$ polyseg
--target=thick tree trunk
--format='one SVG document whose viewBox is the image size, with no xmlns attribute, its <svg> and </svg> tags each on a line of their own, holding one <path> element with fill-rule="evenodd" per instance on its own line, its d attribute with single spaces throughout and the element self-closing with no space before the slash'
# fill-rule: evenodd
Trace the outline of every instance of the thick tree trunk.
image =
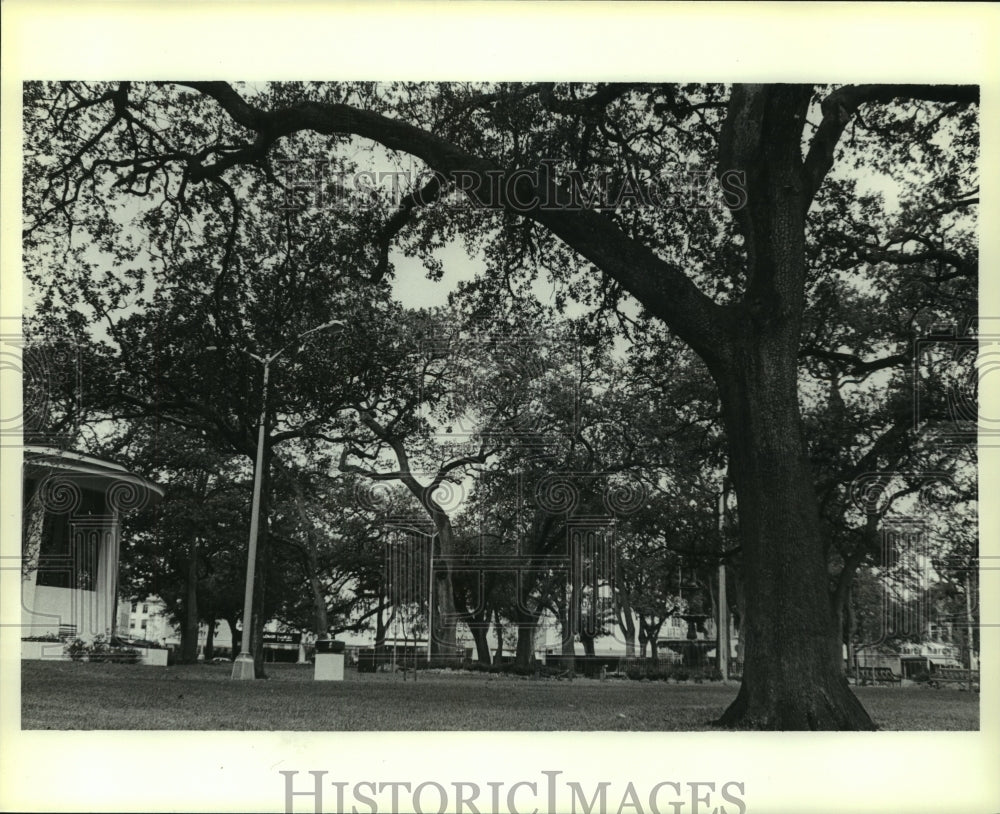
<svg viewBox="0 0 1000 814">
<path fill-rule="evenodd" d="M 785 337 L 767 338 L 755 329 L 739 347 L 739 362 L 731 377 L 719 383 L 730 450 L 730 466 L 739 502 L 740 529 L 743 547 L 743 583 L 746 607 L 743 682 L 737 699 L 718 721 L 721 725 L 742 728 L 796 730 L 841 730 L 874 729 L 872 721 L 849 688 L 832 644 L 840 642 L 826 588 L 828 579 L 812 477 L 802 437 L 797 400 L 795 347 Z"/>
<path fill-rule="evenodd" d="M 303 491 L 296 478 L 292 476 L 288 479 L 293 488 L 296 511 L 305 533 L 306 542 L 305 553 L 305 561 L 307 572 L 307 578 L 313 603 L 314 615 L 314 632 L 318 638 L 324 638 L 328 635 L 329 627 L 327 603 L 322 584 L 319 578 L 319 563 L 317 549 L 316 533 L 307 509 Z"/>
<path fill-rule="evenodd" d="M 805 446 L 798 405 L 797 366 L 805 292 L 805 219 L 812 191 L 802 161 L 802 129 L 813 91 L 809 86 L 734 86 L 725 127 L 720 135 L 720 169 L 745 172 L 747 205 L 733 213 L 745 240 L 747 283 L 744 299 L 721 318 L 717 344 L 702 354 L 719 387 L 728 445 L 730 469 L 738 499 L 746 611 L 743 680 L 737 699 L 718 721 L 721 725 L 741 728 L 803 730 L 873 730 L 873 722 L 849 688 L 831 641 L 840 641 L 831 610 L 825 554 L 812 473 Z"/>
<path fill-rule="evenodd" d="M 197 597 L 198 565 L 198 541 L 196 537 L 192 543 L 189 557 L 184 606 L 184 621 L 182 627 L 179 659 L 180 663 L 193 663 L 197 661 L 199 624 Z"/>
<path fill-rule="evenodd" d="M 435 485 L 423 485 L 411 474 L 409 459 L 401 437 L 394 436 L 369 413 L 359 409 L 359 418 L 375 435 L 387 443 L 394 451 L 401 474 L 397 478 L 425 508 L 434 527 L 435 537 L 432 541 L 432 558 L 443 555 L 445 564 L 434 567 L 433 586 L 433 613 L 428 632 L 429 646 L 432 656 L 439 659 L 455 660 L 462 656 L 457 644 L 457 625 L 459 620 L 455 602 L 450 559 L 456 552 L 453 530 L 447 512 L 434 498 Z"/>
<path fill-rule="evenodd" d="M 626 657 L 634 657 L 635 653 L 636 635 L 635 621 L 627 591 L 621 589 L 617 594 L 618 598 L 617 621 L 618 626 L 623 636 Z"/>
<path fill-rule="evenodd" d="M 624 642 L 625 646 L 625 655 L 630 658 L 635 656 L 636 652 L 636 640 L 635 642 L 636 632 L 634 626 L 627 630 L 626 629 Z"/>
<path fill-rule="evenodd" d="M 216 623 L 215 619 L 208 619 L 208 624 L 207 628 L 206 641 L 204 649 L 204 660 L 207 662 L 211 662 L 214 657 L 214 645 L 215 625 Z"/>
<path fill-rule="evenodd" d="M 234 616 L 226 616 L 226 624 L 229 625 L 229 640 L 231 644 L 229 657 L 232 659 L 236 658 L 236 654 L 240 652 L 240 631 L 237 629 L 236 624 L 238 617 Z"/>
<path fill-rule="evenodd" d="M 561 621 L 561 654 L 565 657 L 575 657 L 575 637 L 572 630 L 567 621 L 564 617 Z"/>
<path fill-rule="evenodd" d="M 234 615 L 225 617 L 230 632 L 231 648 L 230 658 L 234 660 L 240 649 L 241 641 L 241 632 L 237 627 L 238 617 Z"/>
<path fill-rule="evenodd" d="M 831 598 L 835 627 L 839 634 L 837 640 L 834 644 L 835 654 L 845 674 L 852 663 L 852 638 L 854 626 L 852 610 L 852 587 L 856 573 L 864 557 L 864 551 L 872 549 L 876 543 L 880 521 L 876 515 L 870 515 L 867 519 L 864 531 L 865 543 L 860 547 L 846 556 L 841 571 L 838 575 Z M 848 650 L 846 666 L 843 657 L 843 649 L 846 644 Z M 847 616 L 851 617 L 849 622 Z"/>
<path fill-rule="evenodd" d="M 519 666 L 530 666 L 534 660 L 534 650 L 535 636 L 539 614 L 520 613 L 515 620 L 517 627 L 517 640 L 515 658 L 515 663 Z"/>
<path fill-rule="evenodd" d="M 450 568 L 446 568 L 435 575 L 434 584 L 435 595 L 434 600 L 435 610 L 433 622 L 432 643 L 432 656 L 436 659 L 455 660 L 459 651 L 457 640 L 457 620 L 450 572 Z"/>
<path fill-rule="evenodd" d="M 466 592 L 469 583 L 462 585 L 461 590 L 455 590 L 453 595 L 455 603 L 457 617 L 467 625 L 473 638 L 478 663 L 489 665 L 493 662 L 488 642 L 488 636 L 491 618 L 493 614 L 493 607 L 486 597 L 490 592 L 485 580 L 481 581 L 477 580 L 471 598 L 475 610 L 469 611 L 469 601 L 470 597 Z M 454 590 L 456 585 L 453 579 L 452 584 Z"/>
<path fill-rule="evenodd" d="M 504 632 L 499 609 L 494 609 L 494 628 L 497 644 L 494 659 L 495 664 L 502 664 L 504 647 L 503 640 Z"/>
<path fill-rule="evenodd" d="M 533 623 L 520 623 L 516 626 L 518 631 L 515 658 L 515 663 L 520 666 L 528 666 L 532 663 L 534 656 L 534 639 L 535 627 Z"/>
<path fill-rule="evenodd" d="M 571 676 L 575 675 L 576 665 L 575 636 L 569 612 L 569 605 L 568 586 L 564 586 L 561 597 L 562 601 L 557 603 L 560 627 L 560 647 L 561 663 Z"/>
<path fill-rule="evenodd" d="M 738 556 L 731 559 L 729 571 L 732 575 L 731 586 L 733 593 L 735 607 L 733 619 L 737 635 L 736 654 L 736 659 L 742 663 L 745 647 L 745 643 L 743 619 L 745 618 L 745 594 L 743 589 L 742 564 L 742 559 Z"/>
<path fill-rule="evenodd" d="M 432 629 L 429 633 L 432 657 L 436 659 L 455 660 L 459 657 L 459 649 L 457 643 L 457 630 L 458 616 L 454 596 L 450 560 L 445 560 L 446 566 L 434 565 L 434 610 L 432 622 Z M 450 557 L 456 553 L 453 530 L 448 516 L 421 487 L 415 494 L 427 506 L 436 531 L 436 550 L 434 556 Z"/>
<path fill-rule="evenodd" d="M 318 638 L 327 637 L 329 629 L 328 611 L 323 588 L 318 576 L 318 561 L 312 540 L 310 540 L 307 561 L 309 570 L 308 579 L 314 607 L 314 632 Z"/>
<path fill-rule="evenodd" d="M 834 654 L 844 671 L 843 653 L 846 645 L 849 651 L 850 642 L 850 631 L 847 618 L 850 610 L 851 585 L 856 568 L 847 563 L 838 577 L 837 584 L 831 596 L 833 623 L 837 636 L 830 642 L 834 650 Z"/>
<path fill-rule="evenodd" d="M 388 630 L 395 616 L 395 608 L 387 620 L 384 615 L 384 606 L 380 597 L 380 605 L 376 617 L 376 627 L 374 647 L 374 652 L 377 665 L 381 665 L 387 662 L 387 650 L 385 642 Z"/>
<path fill-rule="evenodd" d="M 469 623 L 469 628 L 475 644 L 478 662 L 485 665 L 491 665 L 491 655 L 488 640 L 489 617 L 487 616 L 485 620 L 475 620 Z"/>
<path fill-rule="evenodd" d="M 641 647 L 641 654 L 642 658 L 646 658 L 646 649 L 649 644 L 652 663 L 657 665 L 658 661 L 658 645 L 657 641 L 664 622 L 666 617 L 662 617 L 657 622 L 653 616 L 648 620 L 644 617 L 640 615 L 639 622 L 639 635 Z"/>
<path fill-rule="evenodd" d="M 854 609 L 853 596 L 853 591 L 849 590 L 845 609 L 846 617 L 844 625 L 845 633 L 846 655 L 846 660 L 844 666 L 845 673 L 849 675 L 851 671 L 852 666 L 855 662 L 855 652 L 854 636 L 856 628 L 856 617 Z"/>
</svg>

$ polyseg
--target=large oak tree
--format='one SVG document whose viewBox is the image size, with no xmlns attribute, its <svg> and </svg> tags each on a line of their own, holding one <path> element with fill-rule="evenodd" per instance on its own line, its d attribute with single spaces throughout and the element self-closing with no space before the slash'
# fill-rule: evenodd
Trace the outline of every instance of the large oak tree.
<svg viewBox="0 0 1000 814">
<path fill-rule="evenodd" d="M 631 294 L 646 316 L 661 321 L 702 359 L 719 389 L 732 477 L 739 503 L 747 613 L 744 676 L 738 697 L 720 720 L 728 726 L 788 729 L 869 729 L 872 721 L 850 691 L 830 642 L 836 627 L 826 592 L 825 547 L 800 414 L 798 384 L 811 219 L 837 217 L 823 208 L 824 182 L 842 153 L 865 170 L 885 171 L 905 161 L 936 195 L 918 228 L 875 248 L 882 253 L 931 253 L 953 273 L 975 274 L 976 260 L 962 247 L 945 246 L 934 220 L 969 199 L 968 189 L 945 181 L 973 178 L 977 146 L 976 87 L 866 84 L 825 89 L 802 85 L 528 84 L 490 86 L 399 84 L 293 84 L 239 88 L 221 82 L 28 86 L 27 244 L 30 250 L 81 224 L 106 245 L 123 233 L 108 206 L 126 194 L 156 199 L 156 215 L 144 225 L 161 237 L 196 210 L 234 232 L 243 208 L 232 179 L 249 171 L 280 185 L 288 157 L 328 155 L 339 148 L 375 143 L 390 155 L 407 154 L 435 173 L 391 198 L 392 208 L 358 211 L 372 237 L 373 283 L 392 273 L 392 247 L 434 260 L 433 249 L 457 235 L 485 256 L 493 287 L 517 285 L 544 266 L 562 286 L 559 297 L 612 308 Z M 717 177 L 725 194 L 707 199 L 669 182 L 682 170 L 698 184 Z M 868 150 L 851 152 L 843 142 L 859 128 L 871 136 Z M 475 207 L 436 206 L 456 187 Z M 316 162 L 291 185 L 316 177 Z M 229 255 L 223 250 L 216 263 L 224 276 Z M 864 234 L 845 235 L 863 246 Z"/>
</svg>

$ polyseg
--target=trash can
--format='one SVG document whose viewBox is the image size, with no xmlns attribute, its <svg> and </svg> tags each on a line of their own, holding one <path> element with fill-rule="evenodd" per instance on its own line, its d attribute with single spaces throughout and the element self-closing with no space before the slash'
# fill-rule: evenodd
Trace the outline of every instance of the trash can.
<svg viewBox="0 0 1000 814">
<path fill-rule="evenodd" d="M 318 639 L 315 644 L 314 680 L 341 681 L 344 676 L 344 652 L 345 646 L 344 642 L 328 639 Z"/>
</svg>

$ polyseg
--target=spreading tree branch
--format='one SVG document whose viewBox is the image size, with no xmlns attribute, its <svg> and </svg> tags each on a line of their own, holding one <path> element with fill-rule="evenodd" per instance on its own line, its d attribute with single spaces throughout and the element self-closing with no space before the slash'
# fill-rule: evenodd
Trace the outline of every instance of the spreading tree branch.
<svg viewBox="0 0 1000 814">
<path fill-rule="evenodd" d="M 935 102 L 952 103 L 963 106 L 979 103 L 979 87 L 972 85 L 867 84 L 843 86 L 830 93 L 821 103 L 823 118 L 812 138 L 808 152 L 802 166 L 802 175 L 806 193 L 804 198 L 805 208 L 809 208 L 825 177 L 834 163 L 836 147 L 845 129 L 859 109 L 865 104 L 886 103 L 899 99 L 920 100 Z"/>
</svg>

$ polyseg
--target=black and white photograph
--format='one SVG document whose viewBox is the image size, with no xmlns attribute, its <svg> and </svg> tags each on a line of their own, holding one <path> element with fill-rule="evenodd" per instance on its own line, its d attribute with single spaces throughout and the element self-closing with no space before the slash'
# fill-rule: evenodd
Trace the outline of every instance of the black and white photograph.
<svg viewBox="0 0 1000 814">
<path fill-rule="evenodd" d="M 6 5 L 3 89 L 3 402 L 2 807 L 7 810 L 768 814 L 833 810 L 996 813 L 998 609 L 996 376 L 1000 327 L 996 282 L 996 76 L 986 71 L 1000 22 L 986 6 L 919 20 L 880 6 L 893 20 L 787 5 L 783 39 L 739 4 L 645 4 L 308 4 L 282 15 L 253 4 L 157 9 L 134 2 L 79 15 L 57 2 L 48 15 Z M 941 65 L 916 49 L 940 39 Z"/>
</svg>

